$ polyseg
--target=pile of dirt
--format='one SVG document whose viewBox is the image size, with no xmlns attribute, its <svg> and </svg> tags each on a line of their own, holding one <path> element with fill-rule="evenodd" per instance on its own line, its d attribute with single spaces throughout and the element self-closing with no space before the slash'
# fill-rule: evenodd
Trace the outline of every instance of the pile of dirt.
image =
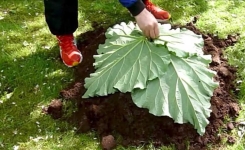
<svg viewBox="0 0 245 150">
<path fill-rule="evenodd" d="M 229 65 L 223 55 L 223 51 L 226 47 L 234 45 L 237 41 L 239 35 L 230 35 L 225 39 L 220 39 L 215 35 L 203 33 L 194 26 L 192 21 L 185 26 L 174 26 L 177 27 L 185 27 L 202 36 L 205 42 L 204 48 L 203 50 L 205 54 L 212 54 L 212 61 L 210 65 L 211 69 L 217 72 L 215 79 L 221 85 L 214 91 L 214 95 L 211 100 L 211 107 L 212 111 L 211 116 L 209 119 L 210 123 L 206 128 L 206 132 L 203 136 L 199 136 L 191 124 L 176 124 L 170 117 L 157 117 L 151 114 L 149 114 L 147 109 L 138 108 L 133 102 L 129 93 L 118 93 L 104 97 L 84 99 L 81 98 L 86 90 L 84 87 L 84 79 L 95 71 L 93 65 L 94 61 L 93 57 L 96 53 L 99 44 L 103 44 L 105 41 L 105 29 L 98 27 L 93 31 L 90 31 L 79 36 L 78 46 L 82 51 L 84 58 L 83 62 L 79 66 L 75 68 L 74 82 L 68 87 L 61 91 L 61 99 L 74 102 L 78 106 L 77 111 L 68 118 L 62 118 L 77 126 L 79 132 L 87 132 L 93 130 L 97 131 L 101 141 L 102 149 L 112 149 L 118 144 L 125 146 L 152 143 L 156 146 L 172 144 L 175 144 L 177 149 L 186 149 L 187 143 L 188 142 L 189 149 L 205 149 L 208 144 L 219 144 L 222 138 L 226 138 L 230 143 L 234 143 L 234 138 L 224 132 L 220 134 L 219 130 L 221 129 L 227 133 L 234 128 L 235 125 L 231 122 L 227 123 L 223 120 L 227 117 L 233 118 L 237 116 L 239 112 L 239 107 L 235 98 L 231 91 L 235 90 L 234 82 L 235 78 L 236 68 Z M 60 118 L 65 111 L 64 109 L 62 112 L 62 103 L 58 98 L 49 105 L 46 112 L 55 118 Z M 115 139 L 121 139 L 116 141 Z"/>
</svg>

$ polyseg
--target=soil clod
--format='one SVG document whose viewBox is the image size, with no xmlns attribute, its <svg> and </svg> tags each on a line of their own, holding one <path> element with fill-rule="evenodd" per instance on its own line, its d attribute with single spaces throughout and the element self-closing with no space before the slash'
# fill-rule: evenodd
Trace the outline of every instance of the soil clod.
<svg viewBox="0 0 245 150">
<path fill-rule="evenodd" d="M 61 112 L 63 112 L 62 109 L 63 105 L 61 100 L 57 99 L 54 99 L 49 105 L 46 111 L 47 111 L 46 113 L 50 114 L 52 118 L 57 119 L 61 118 L 63 113 Z"/>
<path fill-rule="evenodd" d="M 111 135 L 106 136 L 102 137 L 101 145 L 103 150 L 111 150 L 116 147 L 116 142 L 113 136 Z"/>
</svg>

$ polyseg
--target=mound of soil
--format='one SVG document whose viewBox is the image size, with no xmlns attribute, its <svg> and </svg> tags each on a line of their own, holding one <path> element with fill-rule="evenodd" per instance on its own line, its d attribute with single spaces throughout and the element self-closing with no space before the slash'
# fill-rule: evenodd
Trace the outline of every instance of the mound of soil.
<svg viewBox="0 0 245 150">
<path fill-rule="evenodd" d="M 238 35 L 229 35 L 227 39 L 220 39 L 215 35 L 203 33 L 194 26 L 192 21 L 185 26 L 174 26 L 174 28 L 179 27 L 185 27 L 202 36 L 205 42 L 204 48 L 203 50 L 205 54 L 212 54 L 212 61 L 209 67 L 217 72 L 215 79 L 221 85 L 214 91 L 214 95 L 211 100 L 212 111 L 211 116 L 209 119 L 210 123 L 206 128 L 206 133 L 200 137 L 191 124 L 176 124 L 170 117 L 157 117 L 151 114 L 149 114 L 147 109 L 138 108 L 133 102 L 129 93 L 118 93 L 104 97 L 84 99 L 81 98 L 86 90 L 84 87 L 84 79 L 95 71 L 93 65 L 94 61 L 93 56 L 95 54 L 99 44 L 103 44 L 105 41 L 105 36 L 104 34 L 106 30 L 101 27 L 96 27 L 94 31 L 90 31 L 79 36 L 78 46 L 82 51 L 84 58 L 83 62 L 79 66 L 75 68 L 75 79 L 73 83 L 65 89 L 61 91 L 61 97 L 60 99 L 74 102 L 77 107 L 77 111 L 73 113 L 70 118 L 62 118 L 77 126 L 79 132 L 87 132 L 91 130 L 97 131 L 101 141 L 101 145 L 103 149 L 113 149 L 118 143 L 125 146 L 132 145 L 136 145 L 152 143 L 156 146 L 172 144 L 175 144 L 177 149 L 186 149 L 187 143 L 188 142 L 189 149 L 205 149 L 208 144 L 219 144 L 222 138 L 226 138 L 228 142 L 232 143 L 235 140 L 229 134 L 225 134 L 234 128 L 234 124 L 232 122 L 226 123 L 224 119 L 226 117 L 234 118 L 239 112 L 239 108 L 234 95 L 230 92 L 235 90 L 234 82 L 235 78 L 236 68 L 229 65 L 223 55 L 224 48 L 234 45 L 238 39 Z M 67 110 L 61 109 L 62 105 L 61 101 L 56 99 L 49 106 L 46 111 L 49 114 L 55 118 L 59 118 Z M 227 132 L 219 133 L 220 129 Z"/>
</svg>

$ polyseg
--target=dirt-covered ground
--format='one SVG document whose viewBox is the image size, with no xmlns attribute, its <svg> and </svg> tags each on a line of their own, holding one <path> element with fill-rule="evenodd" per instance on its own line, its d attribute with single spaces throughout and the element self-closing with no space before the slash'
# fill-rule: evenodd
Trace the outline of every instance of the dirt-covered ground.
<svg viewBox="0 0 245 150">
<path fill-rule="evenodd" d="M 233 118 L 237 116 L 239 112 L 239 107 L 235 98 L 236 97 L 230 93 L 235 93 L 235 87 L 234 82 L 235 78 L 236 68 L 229 65 L 223 55 L 223 52 L 226 47 L 234 45 L 238 39 L 238 35 L 229 35 L 227 39 L 220 39 L 215 35 L 203 33 L 194 26 L 195 21 L 183 26 L 173 26 L 176 27 L 186 27 L 194 32 L 203 36 L 205 43 L 203 50 L 205 54 L 211 54 L 213 59 L 210 65 L 210 69 L 217 71 L 217 74 L 214 79 L 219 82 L 220 86 L 214 91 L 214 95 L 211 100 L 211 107 L 212 111 L 211 116 L 209 119 L 210 123 L 206 128 L 206 132 L 203 136 L 199 136 L 191 124 L 175 124 L 171 118 L 167 117 L 157 117 L 149 114 L 147 109 L 138 108 L 133 102 L 129 93 L 117 93 L 109 96 L 85 99 L 80 98 L 86 90 L 84 87 L 84 79 L 90 75 L 94 70 L 93 64 L 94 62 L 93 55 L 95 54 L 99 44 L 103 44 L 105 41 L 105 36 L 104 34 L 106 30 L 101 27 L 97 26 L 94 31 L 90 31 L 79 36 L 78 46 L 82 51 L 84 58 L 83 62 L 79 66 L 75 68 L 74 82 L 65 89 L 61 91 L 61 97 L 55 98 L 46 109 L 46 112 L 56 119 L 61 118 L 71 123 L 76 125 L 78 129 L 78 133 L 84 132 L 88 132 L 92 130 L 97 132 L 100 138 L 101 144 L 103 149 L 109 149 L 113 148 L 118 144 L 126 146 L 131 145 L 136 145 L 152 143 L 156 146 L 174 144 L 177 149 L 185 149 L 188 144 L 190 149 L 206 149 L 208 144 L 219 144 L 224 137 L 229 143 L 233 143 L 235 139 L 227 133 L 234 128 L 235 124 L 231 122 L 227 122 L 224 118 L 228 117 Z M 62 109 L 62 101 L 73 101 L 75 106 L 79 107 L 69 119 L 61 116 L 66 113 L 66 109 Z"/>
</svg>

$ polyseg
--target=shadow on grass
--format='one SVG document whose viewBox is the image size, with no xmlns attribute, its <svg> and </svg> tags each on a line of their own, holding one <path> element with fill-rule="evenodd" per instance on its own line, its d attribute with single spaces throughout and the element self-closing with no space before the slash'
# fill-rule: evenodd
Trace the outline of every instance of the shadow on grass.
<svg viewBox="0 0 245 150">
<path fill-rule="evenodd" d="M 1 63 L 0 70 L 5 70 L 0 73 L 0 77 L 6 76 L 6 80 L 0 80 L 2 86 L 0 86 L 0 98 L 2 102 L 0 104 L 0 150 L 3 144 L 5 149 L 9 149 L 19 142 L 25 142 L 30 140 L 30 137 L 41 136 L 41 135 L 45 136 L 49 132 L 57 132 L 57 134 L 63 134 L 63 131 L 69 130 L 71 127 L 59 125 L 56 126 L 53 120 L 49 119 L 49 117 L 40 114 L 42 108 L 40 107 L 43 105 L 50 102 L 53 97 L 57 97 L 57 93 L 64 87 L 59 86 L 71 82 L 69 75 L 64 74 L 60 74 L 59 71 L 65 68 L 61 62 L 58 66 L 60 60 L 59 55 L 58 47 L 54 47 L 53 49 L 49 50 L 40 50 L 27 56 L 16 58 L 14 62 L 5 62 Z M 62 132 L 56 131 L 56 127 L 62 129 Z M 40 121 L 40 125 L 36 123 Z"/>
<path fill-rule="evenodd" d="M 13 149 L 14 146 L 21 144 L 20 149 L 33 149 L 37 148 L 46 149 L 84 149 L 80 147 L 86 146 L 93 149 L 97 149 L 98 145 L 97 145 L 93 134 L 75 135 L 73 125 L 61 120 L 53 120 L 47 115 L 41 113 L 43 104 L 45 107 L 55 96 L 56 98 L 60 91 L 64 86 L 72 81 L 70 75 L 54 74 L 60 70 L 67 70 L 70 74 L 74 69 L 69 69 L 64 66 L 60 58 L 58 45 L 49 50 L 42 49 L 27 56 L 16 58 L 14 62 L 5 62 L 1 63 L 0 69 L 5 71 L 0 73 L 0 76 L 12 75 L 7 77 L 7 82 L 1 82 L 0 91 L 9 95 L 7 99 L 0 99 L 4 101 L 0 105 L 0 149 Z"/>
</svg>

